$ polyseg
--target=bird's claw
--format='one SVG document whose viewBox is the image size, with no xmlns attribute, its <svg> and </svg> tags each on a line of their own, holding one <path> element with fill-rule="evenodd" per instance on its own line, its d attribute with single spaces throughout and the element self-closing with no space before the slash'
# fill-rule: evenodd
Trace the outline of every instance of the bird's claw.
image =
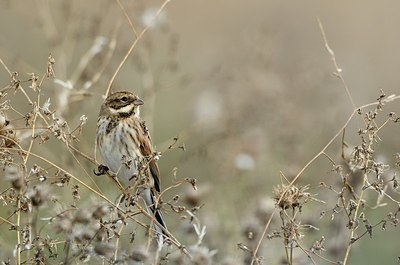
<svg viewBox="0 0 400 265">
<path fill-rule="evenodd" d="M 105 175 L 109 170 L 110 169 L 106 166 L 102 164 L 100 164 L 97 169 L 97 173 L 95 169 L 94 168 L 93 173 L 97 176 Z"/>
</svg>

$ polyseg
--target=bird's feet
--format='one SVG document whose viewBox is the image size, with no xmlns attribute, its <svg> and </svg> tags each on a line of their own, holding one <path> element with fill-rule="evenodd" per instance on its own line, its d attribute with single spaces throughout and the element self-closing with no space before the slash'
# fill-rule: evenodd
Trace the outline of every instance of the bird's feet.
<svg viewBox="0 0 400 265">
<path fill-rule="evenodd" d="M 93 173 L 97 176 L 99 176 L 107 174 L 109 172 L 109 168 L 106 166 L 102 164 L 100 164 L 97 169 L 97 173 L 95 169 L 94 168 Z"/>
</svg>

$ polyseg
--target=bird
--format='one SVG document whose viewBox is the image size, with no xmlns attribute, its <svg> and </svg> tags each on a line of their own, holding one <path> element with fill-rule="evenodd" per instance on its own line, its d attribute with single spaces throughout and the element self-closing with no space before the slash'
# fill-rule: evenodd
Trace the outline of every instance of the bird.
<svg viewBox="0 0 400 265">
<path fill-rule="evenodd" d="M 160 180 L 160 171 L 157 162 L 159 155 L 154 150 L 149 132 L 144 122 L 140 117 L 140 107 L 144 104 L 143 100 L 133 93 L 128 91 L 119 91 L 110 94 L 104 101 L 101 106 L 97 123 L 96 136 L 97 145 L 104 162 L 106 168 L 115 174 L 118 180 L 125 189 L 130 186 L 137 187 L 136 191 L 144 200 L 148 212 L 157 221 L 154 225 L 159 248 L 165 241 L 167 227 L 158 204 L 158 199 L 161 191 Z"/>
</svg>

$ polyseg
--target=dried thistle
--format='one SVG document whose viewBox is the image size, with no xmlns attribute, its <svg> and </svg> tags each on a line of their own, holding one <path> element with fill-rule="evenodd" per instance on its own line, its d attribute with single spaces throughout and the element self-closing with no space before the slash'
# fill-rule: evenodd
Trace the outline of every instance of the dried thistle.
<svg viewBox="0 0 400 265">
<path fill-rule="evenodd" d="M 114 254 L 115 246 L 109 243 L 99 243 L 94 246 L 94 252 L 98 255 L 108 258 L 111 258 Z"/>
<path fill-rule="evenodd" d="M 284 209 L 300 207 L 309 199 L 311 195 L 309 193 L 305 192 L 309 187 L 307 186 L 298 188 L 297 186 L 293 185 L 289 187 L 290 186 L 284 185 L 279 185 L 275 187 L 273 191 L 274 195 L 274 199 L 279 207 L 280 208 L 284 210 Z"/>
<path fill-rule="evenodd" d="M 26 185 L 22 169 L 16 165 L 10 164 L 4 168 L 4 175 L 6 180 L 10 181 L 13 188 L 17 190 L 19 190 L 23 189 Z"/>
<path fill-rule="evenodd" d="M 50 54 L 48 58 L 47 68 L 46 75 L 48 77 L 55 77 L 55 73 L 53 67 L 56 61 L 55 61 L 54 57 Z"/>
<path fill-rule="evenodd" d="M 38 91 L 40 87 L 39 86 L 38 82 L 39 76 L 37 74 L 33 73 L 28 73 L 30 76 L 29 81 L 31 81 L 31 85 L 28 87 L 31 88 L 34 92 Z"/>
<path fill-rule="evenodd" d="M 150 253 L 144 248 L 142 247 L 140 247 L 132 251 L 128 257 L 129 259 L 134 261 L 135 262 L 139 262 L 144 263 L 148 261 L 150 257 Z"/>
<path fill-rule="evenodd" d="M 27 192 L 27 196 L 29 197 L 31 201 L 33 206 L 37 207 L 41 206 L 45 201 L 46 203 L 49 194 L 49 190 L 48 187 L 43 185 L 38 185 L 40 186 L 33 186 L 33 188 Z"/>
</svg>

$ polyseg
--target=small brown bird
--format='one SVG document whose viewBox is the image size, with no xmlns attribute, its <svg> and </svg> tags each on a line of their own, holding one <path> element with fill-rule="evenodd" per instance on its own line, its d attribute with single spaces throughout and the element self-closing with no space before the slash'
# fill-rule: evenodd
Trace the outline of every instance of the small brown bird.
<svg viewBox="0 0 400 265">
<path fill-rule="evenodd" d="M 157 207 L 158 198 L 160 191 L 160 174 L 156 159 L 157 155 L 154 151 L 149 133 L 145 125 L 144 121 L 141 120 L 139 107 L 145 103 L 139 97 L 132 93 L 127 91 L 120 91 L 109 95 L 104 102 L 101 107 L 97 124 L 97 144 L 106 166 L 115 173 L 118 179 L 125 188 L 135 183 L 138 188 L 137 192 L 140 193 L 144 200 L 148 211 L 157 221 L 166 230 L 166 226 L 161 211 Z M 165 233 L 159 226 L 155 224 L 155 229 L 159 246 L 163 245 Z"/>
</svg>

